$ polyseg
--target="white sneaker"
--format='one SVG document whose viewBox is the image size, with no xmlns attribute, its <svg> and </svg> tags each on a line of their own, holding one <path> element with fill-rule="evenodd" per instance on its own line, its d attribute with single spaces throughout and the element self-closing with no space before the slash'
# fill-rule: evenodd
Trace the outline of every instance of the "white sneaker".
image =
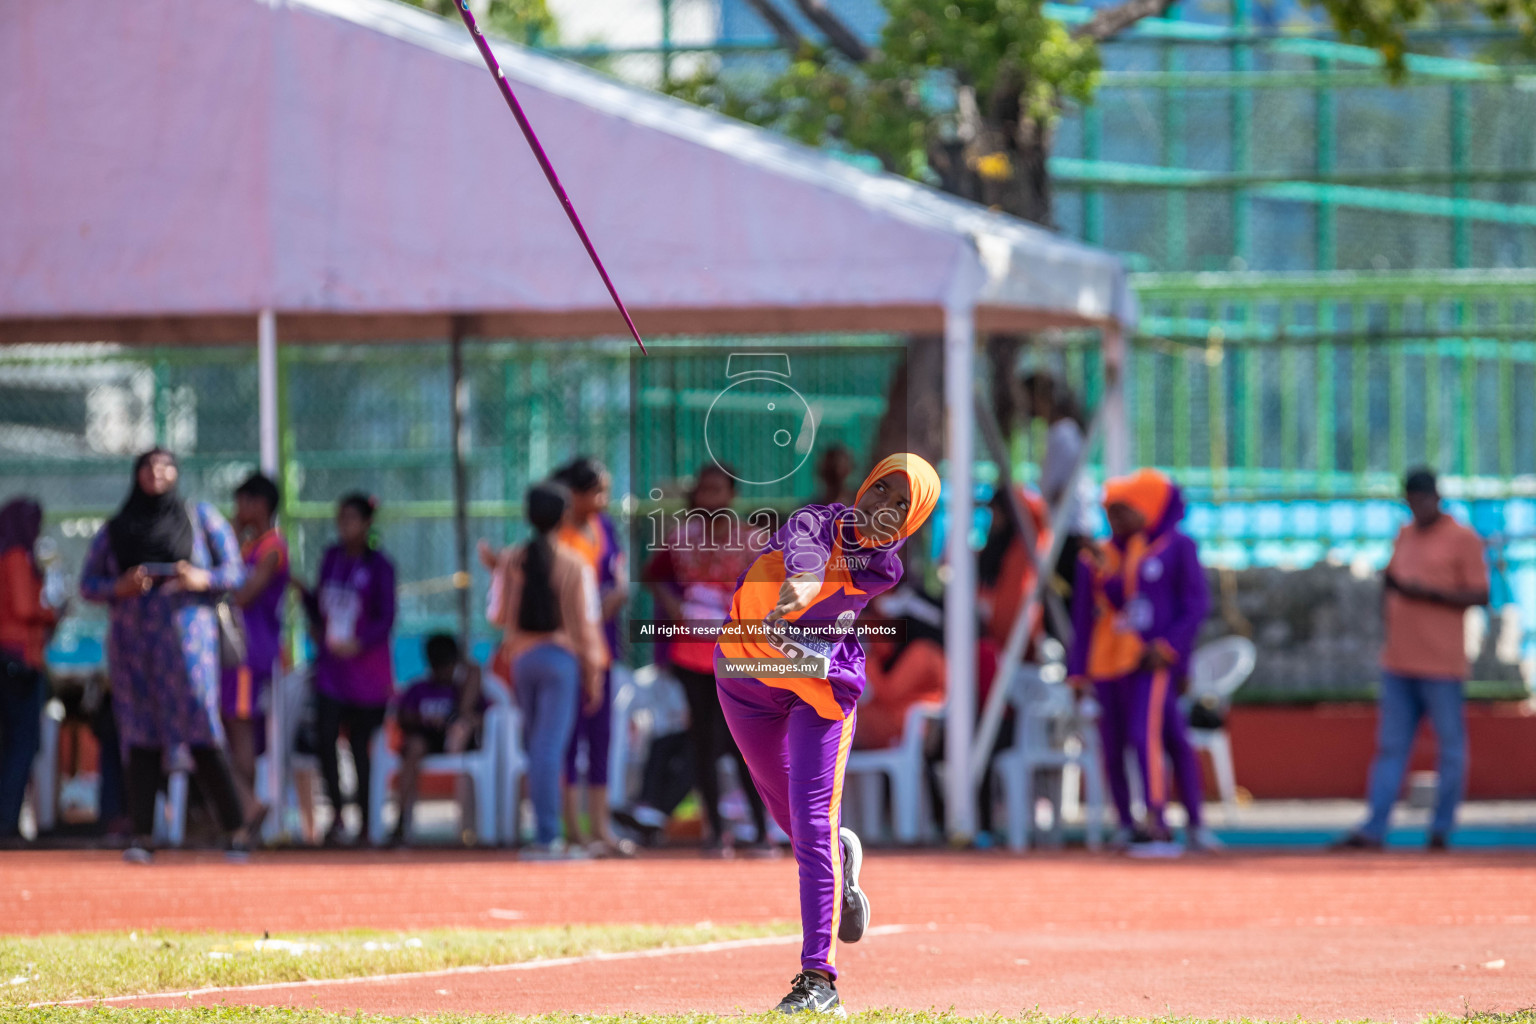
<svg viewBox="0 0 1536 1024">
<path fill-rule="evenodd" d="M 870 903 L 867 896 L 859 886 L 859 876 L 862 865 L 862 846 L 856 834 L 848 828 L 841 828 L 839 834 L 843 879 L 842 903 L 838 939 L 846 943 L 854 943 L 861 939 L 868 927 L 871 913 Z"/>
</svg>

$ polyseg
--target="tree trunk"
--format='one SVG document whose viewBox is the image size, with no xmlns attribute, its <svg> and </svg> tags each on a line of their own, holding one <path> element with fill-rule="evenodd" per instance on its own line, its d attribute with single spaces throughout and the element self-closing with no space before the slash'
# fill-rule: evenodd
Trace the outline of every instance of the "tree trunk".
<svg viewBox="0 0 1536 1024">
<path fill-rule="evenodd" d="M 987 205 L 1048 228 L 1053 226 L 1052 194 L 1047 163 L 1053 139 L 1049 127 L 1023 113 L 1020 82 L 1001 82 L 991 98 L 990 111 L 980 110 L 975 93 L 963 87 L 958 94 L 958 128 L 955 139 L 934 143 L 929 150 L 930 165 L 939 173 L 943 191 Z M 895 374 L 889 407 L 876 436 L 879 452 L 912 451 L 933 461 L 942 457 L 944 436 L 944 363 L 942 338 L 920 337 L 911 339 L 905 364 Z M 992 404 L 1005 438 L 1011 442 L 1021 408 L 1014 371 L 1026 336 L 998 335 L 987 338 L 985 357 Z"/>
<path fill-rule="evenodd" d="M 958 140 L 946 140 L 933 143 L 928 148 L 928 160 L 930 165 L 939 176 L 939 188 L 944 192 L 964 199 L 981 202 L 981 189 L 979 177 L 967 163 L 967 146 Z"/>
<path fill-rule="evenodd" d="M 931 144 L 928 155 L 930 166 L 939 174 L 941 190 L 1049 228 L 1054 228 L 1053 197 L 1048 167 L 1052 139 L 1050 130 L 1031 120 L 1010 133 L 1004 125 L 993 122 L 986 125 L 970 143 L 952 140 Z"/>
<path fill-rule="evenodd" d="M 913 452 L 935 464 L 944 456 L 944 410 L 942 388 L 944 357 L 942 336 L 919 335 L 909 338 L 905 360 L 894 372 L 886 411 L 877 428 L 875 443 L 876 458 L 897 452 Z"/>
<path fill-rule="evenodd" d="M 1016 372 L 1019 354 L 1028 342 L 1027 336 L 1015 334 L 995 334 L 987 336 L 985 344 L 985 357 L 992 408 L 1005 441 L 1011 443 L 1021 415 L 1023 404 Z"/>
<path fill-rule="evenodd" d="M 1009 213 L 1048 228 L 1054 228 L 1053 195 L 1048 168 L 1048 160 L 1054 139 L 1052 129 L 1033 118 L 1026 118 L 1018 124 L 1010 139 L 1011 175 L 1004 184 L 999 205 Z"/>
<path fill-rule="evenodd" d="M 986 204 L 1047 228 L 1054 228 L 1048 160 L 1054 139 L 1050 125 L 1031 115 L 1023 100 L 1027 83 L 1010 75 L 999 77 L 975 137 L 976 150 L 971 162 L 983 169 Z"/>
</svg>

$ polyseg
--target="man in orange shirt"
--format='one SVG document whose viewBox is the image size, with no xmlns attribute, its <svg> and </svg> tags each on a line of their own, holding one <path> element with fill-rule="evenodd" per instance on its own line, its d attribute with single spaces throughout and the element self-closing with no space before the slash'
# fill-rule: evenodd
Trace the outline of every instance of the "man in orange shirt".
<svg viewBox="0 0 1536 1024">
<path fill-rule="evenodd" d="M 1400 789 L 1419 722 L 1427 713 L 1435 731 L 1438 750 L 1438 788 L 1428 844 L 1430 850 L 1445 850 L 1464 787 L 1468 757 L 1463 701 L 1469 667 L 1465 649 L 1465 611 L 1489 601 L 1489 580 L 1482 542 L 1477 534 L 1442 511 L 1435 475 L 1425 468 L 1411 472 L 1405 480 L 1405 496 L 1413 520 L 1401 529 L 1383 579 L 1383 611 L 1386 637 L 1383 651 L 1377 751 L 1368 786 L 1369 817 L 1361 827 L 1335 844 L 1336 849 L 1380 849 L 1384 844 L 1392 808 Z"/>
</svg>

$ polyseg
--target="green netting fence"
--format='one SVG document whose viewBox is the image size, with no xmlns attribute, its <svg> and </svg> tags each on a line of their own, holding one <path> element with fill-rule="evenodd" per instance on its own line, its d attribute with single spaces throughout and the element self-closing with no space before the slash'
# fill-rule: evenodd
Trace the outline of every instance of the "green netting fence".
<svg viewBox="0 0 1536 1024">
<path fill-rule="evenodd" d="M 1517 606 L 1529 656 L 1536 604 L 1536 304 L 1517 288 L 1457 281 L 1361 284 L 1318 297 L 1323 283 L 1150 277 L 1140 282 L 1145 324 L 1133 347 L 1127 394 L 1135 461 L 1169 469 L 1191 492 L 1191 525 L 1213 566 L 1381 564 L 1401 516 L 1395 489 L 1404 468 L 1425 461 L 1444 472 L 1458 508 L 1490 541 L 1497 602 Z M 703 421 L 725 384 L 723 358 L 734 349 L 783 351 L 794 363 L 793 384 L 816 413 L 816 452 L 835 442 L 867 460 L 901 353 L 899 337 L 664 340 L 639 364 L 624 341 L 534 343 L 472 339 L 465 344 L 470 536 L 504 544 L 522 537 L 520 497 L 527 486 L 576 454 L 592 454 L 612 466 L 620 528 L 655 488 L 675 502 L 697 468 L 711 458 L 749 465 L 761 440 L 744 434 L 716 453 L 708 447 Z M 41 498 L 61 566 L 76 572 L 90 537 L 123 497 L 131 455 L 156 442 L 181 452 L 186 493 L 228 505 L 231 489 L 257 465 L 255 352 L 231 347 L 130 348 L 78 345 L 0 349 L 0 498 L 24 492 Z M 284 346 L 280 358 L 280 420 L 285 523 L 299 573 L 311 572 L 331 536 L 334 502 L 344 492 L 360 489 L 381 499 L 381 540 L 400 568 L 402 665 L 415 664 L 414 640 L 431 629 L 457 627 L 449 345 L 443 339 L 391 344 Z M 1025 361 L 1053 366 L 1094 405 L 1104 388 L 1091 345 L 1068 342 L 1026 349 Z M 81 608 L 55 645 L 63 661 L 99 660 L 100 611 Z M 812 457 L 782 481 L 743 497 L 778 508 L 809 498 L 815 489 Z M 470 594 L 477 614 L 488 580 L 475 563 Z"/>
</svg>

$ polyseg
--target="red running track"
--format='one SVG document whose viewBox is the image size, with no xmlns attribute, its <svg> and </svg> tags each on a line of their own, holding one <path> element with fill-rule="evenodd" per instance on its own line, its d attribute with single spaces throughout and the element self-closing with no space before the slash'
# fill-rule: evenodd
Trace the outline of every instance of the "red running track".
<svg viewBox="0 0 1536 1024">
<path fill-rule="evenodd" d="M 1338 1019 L 1418 1019 L 1431 1013 L 1506 1012 L 1536 1005 L 1536 857 L 1475 855 L 1235 856 L 1152 863 L 1110 857 L 875 853 L 867 859 L 864 876 L 877 924 L 907 928 L 842 948 L 840 990 L 850 1008 L 950 1008 L 967 1014 L 1043 1011 L 1050 1014 Z M 631 862 L 520 863 L 505 855 L 425 854 L 266 855 L 243 867 L 207 855 L 166 855 L 150 869 L 125 866 L 113 854 L 0 854 L 0 926 L 10 933 L 167 928 L 286 932 L 348 928 L 502 927 L 516 913 L 518 925 L 573 923 L 678 923 L 783 920 L 797 917 L 793 863 L 658 857 Z M 591 1013 L 762 1010 L 781 997 L 797 967 L 796 946 L 788 945 L 583 963 L 540 969 L 216 993 L 197 1001 L 311 1006 L 388 1013 Z M 182 997 L 142 1005 L 188 1005 Z"/>
</svg>

